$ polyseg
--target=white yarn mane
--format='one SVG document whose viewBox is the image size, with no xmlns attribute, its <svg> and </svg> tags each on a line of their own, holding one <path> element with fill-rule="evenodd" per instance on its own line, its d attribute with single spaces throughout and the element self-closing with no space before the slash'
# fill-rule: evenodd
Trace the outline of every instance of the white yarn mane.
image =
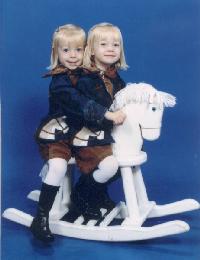
<svg viewBox="0 0 200 260">
<path fill-rule="evenodd" d="M 126 87 L 121 90 L 116 94 L 112 105 L 110 109 L 113 111 L 120 109 L 126 105 L 132 103 L 144 103 L 142 102 L 151 103 L 155 103 L 159 105 L 163 105 L 166 107 L 173 107 L 176 103 L 176 98 L 172 95 L 165 92 L 159 91 L 155 89 L 152 85 L 145 83 L 128 83 Z"/>
</svg>

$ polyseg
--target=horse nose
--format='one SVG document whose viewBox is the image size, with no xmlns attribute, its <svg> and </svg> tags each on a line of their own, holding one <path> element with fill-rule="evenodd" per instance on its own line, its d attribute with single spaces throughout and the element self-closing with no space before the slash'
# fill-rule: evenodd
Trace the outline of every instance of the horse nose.
<svg viewBox="0 0 200 260">
<path fill-rule="evenodd" d="M 149 128 L 151 129 L 145 128 L 147 129 L 141 129 L 142 133 L 142 137 L 147 140 L 152 141 L 158 139 L 160 136 L 161 128 Z"/>
</svg>

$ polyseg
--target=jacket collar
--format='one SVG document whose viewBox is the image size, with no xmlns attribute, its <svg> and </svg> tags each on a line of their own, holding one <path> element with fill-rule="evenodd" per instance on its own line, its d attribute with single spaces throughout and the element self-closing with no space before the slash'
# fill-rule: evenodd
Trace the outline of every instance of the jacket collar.
<svg viewBox="0 0 200 260">
<path fill-rule="evenodd" d="M 103 78 L 106 77 L 111 79 L 116 78 L 117 74 L 117 69 L 113 66 L 110 67 L 105 71 L 98 69 L 93 63 L 92 66 L 88 68 L 89 67 L 84 67 L 84 69 L 86 72 L 87 73 L 91 72 L 95 73 L 99 75 Z"/>
<path fill-rule="evenodd" d="M 78 69 L 72 70 L 71 70 L 67 68 L 62 65 L 58 65 L 57 67 L 47 73 L 42 76 L 43 78 L 50 77 L 55 75 L 64 74 L 66 73 L 68 76 L 79 76 L 81 74 L 82 70 L 82 68 L 80 67 L 76 68 Z"/>
</svg>

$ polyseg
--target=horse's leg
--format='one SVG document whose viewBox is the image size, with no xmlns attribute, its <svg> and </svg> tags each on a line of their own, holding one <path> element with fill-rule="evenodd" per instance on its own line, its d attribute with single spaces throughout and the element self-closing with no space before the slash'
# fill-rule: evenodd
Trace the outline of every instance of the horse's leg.
<svg viewBox="0 0 200 260">
<path fill-rule="evenodd" d="M 140 166 L 136 166 L 132 168 L 134 181 L 137 195 L 138 203 L 141 206 L 148 204 L 149 202 L 147 194 L 146 189 L 143 178 Z"/>
<path fill-rule="evenodd" d="M 65 176 L 63 181 L 60 187 L 59 191 L 56 196 L 54 203 L 50 212 L 50 219 L 52 220 L 56 220 L 60 219 L 66 214 L 68 210 L 68 206 L 70 197 L 70 192 L 71 188 L 68 190 L 66 189 L 70 186 L 71 187 L 69 181 L 71 179 L 67 177 L 69 176 Z"/>
<path fill-rule="evenodd" d="M 125 197 L 127 207 L 128 211 L 128 217 L 124 220 L 123 225 L 134 225 L 139 226 L 142 224 L 141 221 L 139 209 L 137 199 L 136 191 L 134 183 L 133 175 L 131 167 L 121 167 L 121 171 L 123 186 Z"/>
<path fill-rule="evenodd" d="M 66 174 L 60 186 L 60 188 L 58 194 L 57 194 L 52 208 L 50 212 L 50 218 L 53 219 L 59 219 L 63 217 L 67 212 L 68 210 L 68 206 L 70 202 L 70 198 L 72 183 L 72 176 L 73 166 L 70 162 L 68 165 Z"/>
<path fill-rule="evenodd" d="M 54 220 L 60 219 L 66 212 L 66 211 L 65 209 L 65 213 L 62 213 L 63 209 L 64 210 L 62 206 L 63 191 L 64 181 L 63 181 L 55 198 L 55 200 L 53 204 L 52 208 L 49 215 L 51 220 L 53 219 Z"/>
<path fill-rule="evenodd" d="M 200 208 L 200 205 L 196 200 L 192 199 L 187 199 L 163 205 L 156 205 L 155 202 L 149 202 L 147 194 L 146 189 L 140 167 L 138 166 L 137 166 L 133 168 L 133 172 L 134 180 L 137 196 L 139 207 L 140 208 L 142 208 L 151 209 L 147 217 L 150 218 L 155 217 L 159 217 L 174 214 L 180 213 L 188 211 L 195 210 Z"/>
<path fill-rule="evenodd" d="M 30 192 L 27 196 L 27 198 L 28 198 L 34 201 L 39 201 L 40 194 L 40 190 L 34 190 Z M 42 179 L 43 181 L 48 171 L 48 163 L 45 163 L 42 168 L 39 174 L 39 175 Z"/>
<path fill-rule="evenodd" d="M 73 169 L 73 165 L 69 164 L 71 165 L 68 165 L 67 173 L 64 178 L 63 185 L 63 191 L 62 204 L 66 206 L 68 206 L 70 202 L 70 197 L 72 186 L 72 182 L 73 184 L 72 179 Z"/>
<path fill-rule="evenodd" d="M 122 225 L 130 225 L 141 226 L 155 206 L 155 202 L 149 202 L 147 195 L 145 186 L 143 180 L 140 168 L 141 167 L 137 166 L 132 169 L 130 168 L 132 167 L 121 167 L 121 171 L 123 183 L 124 192 L 125 196 L 127 209 L 128 213 L 127 217 L 126 212 L 124 209 L 121 215 L 125 215 L 125 220 Z"/>
</svg>

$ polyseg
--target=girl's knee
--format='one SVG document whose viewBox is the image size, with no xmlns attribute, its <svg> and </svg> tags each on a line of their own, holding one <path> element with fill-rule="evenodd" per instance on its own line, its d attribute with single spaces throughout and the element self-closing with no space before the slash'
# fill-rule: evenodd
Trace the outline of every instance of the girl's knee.
<svg viewBox="0 0 200 260">
<path fill-rule="evenodd" d="M 106 157 L 99 165 L 99 169 L 103 169 L 101 170 L 108 172 L 112 175 L 114 175 L 117 171 L 119 166 L 117 161 L 115 157 L 113 155 Z"/>
</svg>

